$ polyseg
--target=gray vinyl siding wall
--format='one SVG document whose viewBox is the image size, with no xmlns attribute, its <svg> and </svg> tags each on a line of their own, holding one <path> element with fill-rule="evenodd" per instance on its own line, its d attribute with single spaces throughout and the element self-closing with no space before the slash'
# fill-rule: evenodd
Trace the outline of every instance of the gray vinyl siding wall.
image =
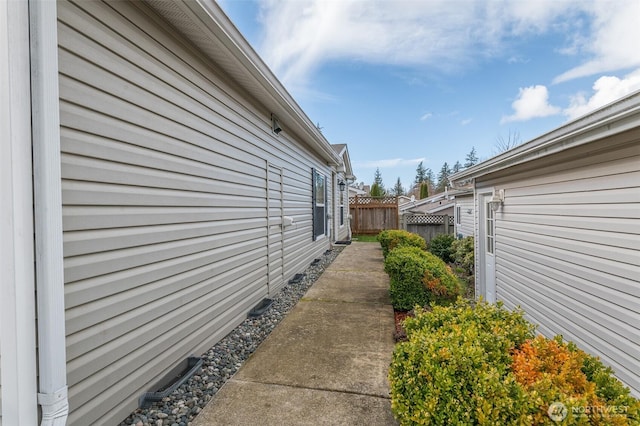
<svg viewBox="0 0 640 426">
<path fill-rule="evenodd" d="M 330 247 L 328 237 L 312 243 L 311 170 L 313 166 L 330 178 L 331 172 L 325 163 L 284 132 L 277 137 L 270 130 L 270 113 L 251 103 L 251 98 L 186 42 L 138 2 L 61 2 L 58 6 L 65 289 L 70 425 L 116 424 L 137 407 L 137 399 L 178 362 L 193 353 L 201 354 L 245 318 L 249 309 L 299 271 Z M 283 243 L 273 245 L 268 255 L 268 233 L 279 227 L 280 206 L 297 224 L 282 231 Z M 282 190 L 267 187 L 269 163 L 282 169 Z M 269 271 L 268 257 L 282 265 Z M 272 199 L 281 192 L 282 201 Z"/>
<path fill-rule="evenodd" d="M 460 225 L 456 222 L 455 235 L 461 234 L 463 237 L 472 236 L 474 235 L 474 199 L 472 194 L 467 196 L 456 196 L 455 201 L 455 205 L 456 207 L 460 206 Z M 467 212 L 471 210 L 471 214 Z"/>
<path fill-rule="evenodd" d="M 640 395 L 640 287 L 640 268 L 638 255 L 640 248 L 640 131 L 635 130 L 611 140 L 594 143 L 502 173 L 478 178 L 476 193 L 489 189 L 505 189 L 505 204 L 496 214 L 496 280 L 497 298 L 511 308 L 520 305 L 545 336 L 562 334 L 565 339 L 574 341 L 583 349 L 602 358 L 636 396 Z"/>
</svg>

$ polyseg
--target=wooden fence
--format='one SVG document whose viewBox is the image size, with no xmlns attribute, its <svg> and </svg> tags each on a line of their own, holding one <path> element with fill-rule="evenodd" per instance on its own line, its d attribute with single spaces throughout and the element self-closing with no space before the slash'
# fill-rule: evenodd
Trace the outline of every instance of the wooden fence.
<svg viewBox="0 0 640 426">
<path fill-rule="evenodd" d="M 376 234 L 385 229 L 398 229 L 399 222 L 398 217 L 398 198 L 394 196 L 379 197 L 363 196 L 355 196 L 349 198 L 349 205 L 351 217 L 351 226 L 353 234 Z"/>
<path fill-rule="evenodd" d="M 421 235 L 426 241 L 428 243 L 436 236 L 442 234 L 454 234 L 454 217 L 447 215 L 408 214 L 404 214 L 401 219 L 401 228 L 413 233 Z"/>
</svg>

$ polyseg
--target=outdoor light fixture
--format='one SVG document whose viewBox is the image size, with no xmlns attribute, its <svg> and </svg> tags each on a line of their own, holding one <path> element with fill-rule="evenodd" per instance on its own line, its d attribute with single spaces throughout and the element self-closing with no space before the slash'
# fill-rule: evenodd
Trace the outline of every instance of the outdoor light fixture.
<svg viewBox="0 0 640 426">
<path fill-rule="evenodd" d="M 339 180 L 338 183 L 339 188 L 341 192 L 344 192 L 346 185 L 344 181 L 343 180 Z"/>
<path fill-rule="evenodd" d="M 282 127 L 281 127 L 279 122 L 276 116 L 272 114 L 271 118 L 272 124 L 272 131 L 277 135 L 282 131 Z"/>
<path fill-rule="evenodd" d="M 504 189 L 502 189 L 497 192 L 494 192 L 494 193 L 493 197 L 489 200 L 489 204 L 492 210 L 495 212 L 500 209 L 500 208 L 504 202 Z"/>
</svg>

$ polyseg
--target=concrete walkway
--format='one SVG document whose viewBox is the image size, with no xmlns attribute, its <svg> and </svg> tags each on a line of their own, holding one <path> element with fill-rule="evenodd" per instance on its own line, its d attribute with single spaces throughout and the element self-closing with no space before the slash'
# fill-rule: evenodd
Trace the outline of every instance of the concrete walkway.
<svg viewBox="0 0 640 426">
<path fill-rule="evenodd" d="M 308 425 L 397 425 L 391 413 L 387 375 L 394 344 L 393 337 L 394 324 L 393 311 L 388 298 L 388 277 L 383 270 L 382 252 L 378 243 L 353 243 L 345 248 L 281 323 L 275 329 L 241 368 L 223 387 L 195 419 L 192 426 L 229 425 L 291 426 Z"/>
</svg>

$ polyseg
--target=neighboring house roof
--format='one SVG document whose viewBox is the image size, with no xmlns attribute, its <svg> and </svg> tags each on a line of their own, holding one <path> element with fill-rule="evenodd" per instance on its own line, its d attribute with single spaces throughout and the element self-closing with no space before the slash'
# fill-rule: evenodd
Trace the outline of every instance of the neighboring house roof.
<svg viewBox="0 0 640 426">
<path fill-rule="evenodd" d="M 467 169 L 450 176 L 450 180 L 454 185 L 464 183 L 473 178 L 502 170 L 520 164 L 548 156 L 623 132 L 637 127 L 640 120 L 640 91 L 636 91 L 626 97 L 560 127 L 530 141 Z"/>
<path fill-rule="evenodd" d="M 365 191 L 355 187 L 350 186 L 348 187 L 349 195 L 349 196 L 360 195 L 368 195 L 368 192 Z"/>
<path fill-rule="evenodd" d="M 145 0 L 152 8 L 202 51 L 210 61 L 214 62 L 244 90 L 266 107 L 268 111 L 276 115 L 285 133 L 293 133 L 332 166 L 341 165 L 341 159 L 322 134 L 238 30 L 216 2 L 203 0 L 185 1 Z"/>
<path fill-rule="evenodd" d="M 461 190 L 450 190 L 419 200 L 409 201 L 399 205 L 399 209 L 400 213 L 407 212 L 434 213 L 443 210 L 454 205 L 453 202 L 456 196 L 460 196 L 474 193 L 473 190 L 465 188 Z"/>
<path fill-rule="evenodd" d="M 342 160 L 341 168 L 341 172 L 345 173 L 345 178 L 351 182 L 355 181 L 356 177 L 353 174 L 352 166 L 350 160 L 348 148 L 346 144 L 332 144 L 331 146 L 335 152 Z"/>
</svg>

